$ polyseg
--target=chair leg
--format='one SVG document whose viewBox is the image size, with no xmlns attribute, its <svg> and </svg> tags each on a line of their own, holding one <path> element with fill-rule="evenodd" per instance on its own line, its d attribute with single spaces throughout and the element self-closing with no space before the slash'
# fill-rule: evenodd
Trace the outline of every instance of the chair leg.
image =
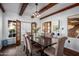
<svg viewBox="0 0 79 59">
<path fill-rule="evenodd" d="M 30 56 L 32 56 L 32 53 L 30 53 Z"/>
<path fill-rule="evenodd" d="M 47 56 L 42 50 L 41 52 L 41 56 Z"/>
<path fill-rule="evenodd" d="M 29 53 L 28 49 L 26 47 L 26 52 L 25 52 L 27 56 L 32 56 L 32 53 Z"/>
<path fill-rule="evenodd" d="M 45 52 L 41 51 L 41 56 L 45 55 L 43 53 Z"/>
<path fill-rule="evenodd" d="M 25 51 L 25 47 L 24 45 L 23 51 Z"/>
<path fill-rule="evenodd" d="M 29 56 L 29 52 L 27 48 L 25 50 L 26 55 Z"/>
<path fill-rule="evenodd" d="M 32 53 L 27 53 L 27 56 L 32 56 Z"/>
</svg>

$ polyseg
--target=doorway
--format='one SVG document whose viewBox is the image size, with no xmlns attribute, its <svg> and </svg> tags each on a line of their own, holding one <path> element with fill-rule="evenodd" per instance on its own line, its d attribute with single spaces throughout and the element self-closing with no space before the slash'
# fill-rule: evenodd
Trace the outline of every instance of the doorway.
<svg viewBox="0 0 79 59">
<path fill-rule="evenodd" d="M 9 33 L 8 37 L 11 38 L 15 38 L 16 40 L 16 45 L 20 45 L 21 41 L 21 21 L 17 20 L 15 21 L 9 20 L 8 23 Z"/>
</svg>

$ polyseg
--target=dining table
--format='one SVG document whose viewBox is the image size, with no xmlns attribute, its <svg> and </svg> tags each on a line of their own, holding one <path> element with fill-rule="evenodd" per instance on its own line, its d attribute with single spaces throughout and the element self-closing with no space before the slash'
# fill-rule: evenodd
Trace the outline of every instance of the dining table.
<svg viewBox="0 0 79 59">
<path fill-rule="evenodd" d="M 50 37 L 41 36 L 37 36 L 36 38 L 35 36 L 35 39 L 30 40 L 42 46 L 43 47 L 44 47 L 52 43 L 52 38 Z"/>
<path fill-rule="evenodd" d="M 60 37 L 55 37 L 49 36 L 51 37 L 45 36 L 35 36 L 35 40 L 33 37 L 33 35 L 29 35 L 31 36 L 31 41 L 38 44 L 43 47 L 47 47 L 45 46 L 55 43 L 57 43 L 59 38 L 62 38 Z"/>
<path fill-rule="evenodd" d="M 57 42 L 59 38 L 50 36 L 51 37 L 45 36 L 35 36 L 35 40 L 33 37 L 33 35 L 29 35 L 31 36 L 31 42 L 34 44 L 38 44 L 35 46 L 41 46 L 41 52 L 42 52 L 41 56 L 44 52 L 43 53 L 44 49 L 44 48 L 50 45 L 52 46 L 53 44 L 57 44 Z M 53 40 L 54 40 L 54 41 L 53 42 Z"/>
<path fill-rule="evenodd" d="M 49 38 L 42 36 L 38 36 L 36 37 L 34 38 L 36 39 L 31 39 L 31 41 L 35 44 L 37 45 L 35 46 L 41 46 L 41 55 L 44 55 L 43 49 L 49 44 L 52 44 L 50 43 L 51 41 L 50 42 L 51 38 Z M 48 40 L 49 41 L 46 40 L 47 38 Z"/>
</svg>

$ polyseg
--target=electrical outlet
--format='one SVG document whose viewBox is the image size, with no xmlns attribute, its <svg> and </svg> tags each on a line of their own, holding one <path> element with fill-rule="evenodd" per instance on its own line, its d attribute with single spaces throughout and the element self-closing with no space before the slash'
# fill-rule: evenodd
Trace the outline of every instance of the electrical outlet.
<svg viewBox="0 0 79 59">
<path fill-rule="evenodd" d="M 70 40 L 68 40 L 68 43 L 70 43 Z"/>
</svg>

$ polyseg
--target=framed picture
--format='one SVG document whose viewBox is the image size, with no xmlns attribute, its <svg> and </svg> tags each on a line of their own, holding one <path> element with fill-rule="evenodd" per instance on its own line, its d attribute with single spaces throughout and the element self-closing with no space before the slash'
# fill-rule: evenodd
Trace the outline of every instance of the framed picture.
<svg viewBox="0 0 79 59">
<path fill-rule="evenodd" d="M 73 37 L 74 38 L 79 37 L 79 18 L 68 18 L 68 35 L 69 37 Z"/>
</svg>

